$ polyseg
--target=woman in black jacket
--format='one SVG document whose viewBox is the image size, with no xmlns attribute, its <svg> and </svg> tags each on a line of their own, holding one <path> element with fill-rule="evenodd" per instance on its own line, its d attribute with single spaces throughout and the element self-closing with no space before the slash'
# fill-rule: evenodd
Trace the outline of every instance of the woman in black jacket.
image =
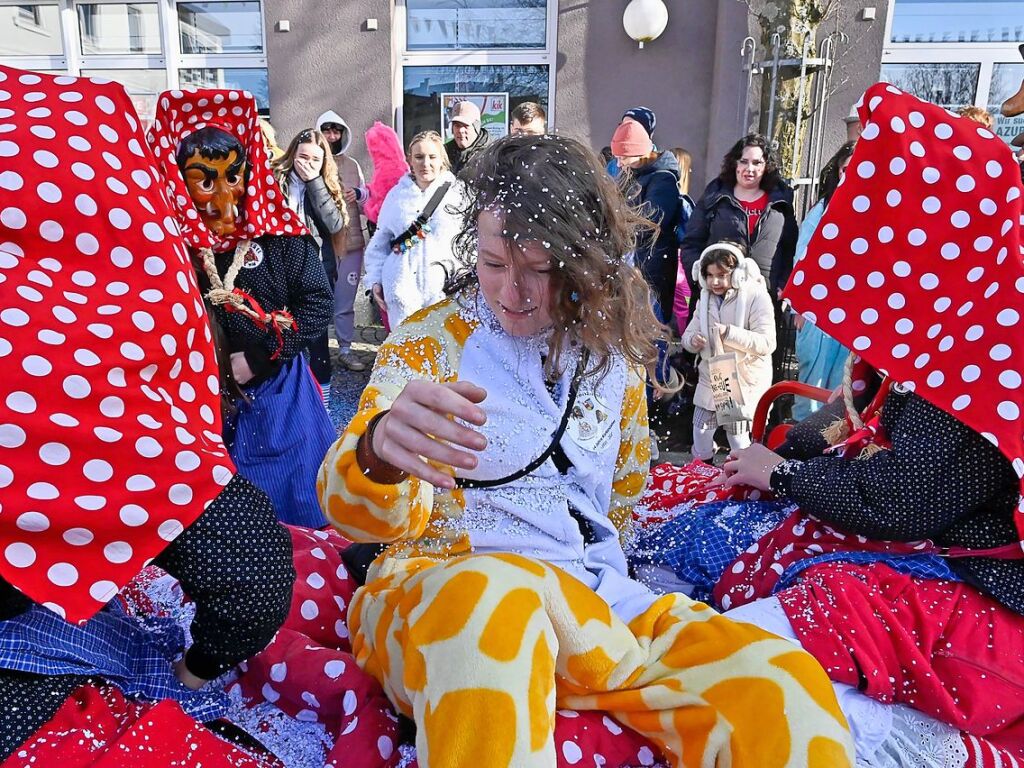
<svg viewBox="0 0 1024 768">
<path fill-rule="evenodd" d="M 776 300 L 789 278 L 798 235 L 798 227 L 793 210 L 793 191 L 780 175 L 777 162 L 765 138 L 756 134 L 750 134 L 739 140 L 724 157 L 720 175 L 709 183 L 691 215 L 682 245 L 681 257 L 687 276 L 691 275 L 693 266 L 706 246 L 725 240 L 739 241 L 747 245 L 749 257 L 755 259 Z M 699 294 L 699 287 L 692 283 L 691 312 Z"/>
</svg>

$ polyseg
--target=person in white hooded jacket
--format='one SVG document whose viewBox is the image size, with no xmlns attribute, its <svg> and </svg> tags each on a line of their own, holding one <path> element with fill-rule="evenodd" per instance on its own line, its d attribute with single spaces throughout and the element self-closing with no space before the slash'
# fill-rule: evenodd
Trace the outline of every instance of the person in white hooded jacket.
<svg viewBox="0 0 1024 768">
<path fill-rule="evenodd" d="M 381 207 L 376 230 L 366 249 L 364 284 L 393 329 L 410 315 L 445 298 L 444 287 L 447 278 L 455 272 L 457 265 L 452 242 L 461 229 L 461 214 L 456 212 L 465 205 L 464 187 L 451 173 L 441 137 L 433 130 L 415 135 L 409 145 L 408 158 L 411 169 L 388 193 Z M 443 196 L 424 222 L 421 217 L 441 188 L 446 188 Z"/>
<path fill-rule="evenodd" d="M 329 144 L 337 166 L 347 208 L 347 220 L 344 253 L 334 253 L 335 264 L 324 264 L 330 275 L 332 266 L 336 271 L 334 283 L 334 328 L 340 351 L 339 360 L 348 370 L 361 371 L 367 367 L 351 350 L 355 327 L 354 305 L 362 269 L 366 242 L 364 235 L 360 207 L 369 197 L 362 170 L 358 162 L 347 154 L 351 142 L 352 132 L 345 120 L 335 111 L 329 110 L 319 116 L 316 125 Z"/>
<path fill-rule="evenodd" d="M 706 248 L 692 270 L 694 279 L 702 289 L 695 311 L 682 337 L 683 346 L 700 357 L 699 380 L 695 395 L 693 457 L 710 462 L 715 454 L 714 435 L 719 426 L 712 394 L 709 361 L 712 356 L 735 352 L 742 399 L 742 421 L 723 425 L 731 448 L 735 451 L 750 445 L 751 420 L 758 401 L 772 384 L 772 352 L 777 348 L 773 305 L 764 279 L 756 262 L 748 258 L 743 244 L 731 241 L 721 241 Z"/>
</svg>

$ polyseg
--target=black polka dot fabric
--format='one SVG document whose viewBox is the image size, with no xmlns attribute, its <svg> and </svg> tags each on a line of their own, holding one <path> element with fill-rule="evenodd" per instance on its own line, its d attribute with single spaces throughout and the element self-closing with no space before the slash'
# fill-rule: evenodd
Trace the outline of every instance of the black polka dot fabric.
<svg viewBox="0 0 1024 768">
<path fill-rule="evenodd" d="M 86 682 L 88 678 L 72 675 L 45 676 L 0 669 L 0 761 L 7 758 L 42 726 L 52 718 L 74 690 Z"/>
<path fill-rule="evenodd" d="M 983 549 L 1017 542 L 1014 516 L 1019 488 L 1017 476 L 1008 459 L 984 437 L 917 395 L 893 389 L 887 398 L 882 411 L 882 425 L 892 441 L 892 448 L 863 459 L 850 460 L 836 456 L 822 456 L 804 461 L 787 460 L 775 470 L 771 479 L 772 491 L 797 503 L 804 512 L 851 533 L 882 540 L 911 541 L 930 538 L 939 545 Z M 1024 560 L 999 560 L 981 557 L 951 558 L 950 565 L 963 577 L 1018 613 L 1024 614 Z"/>
<path fill-rule="evenodd" d="M 277 521 L 269 497 L 247 480 L 237 474 L 193 525 L 182 534 L 154 562 L 181 581 L 183 588 L 196 604 L 196 614 L 190 629 L 194 643 L 186 655 L 186 664 L 190 671 L 203 679 L 212 679 L 263 649 L 286 618 L 290 606 L 292 585 L 295 579 L 290 536 Z"/>
<path fill-rule="evenodd" d="M 259 379 L 274 374 L 279 363 L 294 357 L 312 341 L 324 333 L 332 317 L 333 297 L 319 253 L 312 238 L 305 236 L 281 236 L 267 235 L 253 241 L 234 286 L 252 296 L 266 313 L 283 310 L 290 312 L 296 321 L 296 329 L 283 331 L 280 340 L 273 329 L 260 325 L 241 313 L 227 311 L 222 305 L 214 308 L 216 318 L 225 332 L 231 352 L 244 352 L 251 367 Z M 216 264 L 221 277 L 226 274 L 234 254 L 233 250 L 216 256 Z M 210 288 L 206 275 L 199 274 L 200 287 L 205 292 Z"/>
</svg>

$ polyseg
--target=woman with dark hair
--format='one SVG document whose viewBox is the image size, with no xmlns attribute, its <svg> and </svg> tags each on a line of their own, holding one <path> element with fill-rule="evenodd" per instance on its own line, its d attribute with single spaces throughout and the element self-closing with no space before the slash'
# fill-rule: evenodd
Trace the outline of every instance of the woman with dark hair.
<svg viewBox="0 0 1024 768">
<path fill-rule="evenodd" d="M 649 226 L 633 212 L 594 155 L 575 140 L 558 136 L 509 136 L 488 147 L 466 170 L 470 197 L 455 246 L 463 268 L 446 287 L 451 297 L 408 318 L 382 346 L 358 413 L 324 459 L 319 478 L 322 504 L 331 522 L 352 541 L 388 543 L 350 603 L 348 621 L 357 663 L 379 680 L 398 711 L 415 720 L 420 765 L 555 766 L 554 707 L 603 711 L 658 743 L 670 765 L 852 765 L 851 742 L 822 671 L 794 646 L 745 624 L 734 624 L 681 595 L 656 596 L 629 576 L 620 538 L 627 532 L 632 507 L 645 485 L 649 462 L 644 369 L 652 369 L 662 328 L 652 313 L 646 281 L 628 259 L 639 232 Z"/>
<path fill-rule="evenodd" d="M 687 275 L 692 275 L 693 266 L 707 246 L 723 240 L 739 241 L 747 246 L 749 257 L 755 260 L 772 293 L 775 298 L 788 281 L 798 232 L 793 206 L 793 191 L 780 174 L 777 160 L 766 139 L 758 134 L 750 134 L 739 140 L 724 157 L 720 174 L 707 185 L 690 218 L 682 245 L 681 256 Z M 699 292 L 697 286 L 691 282 L 691 289 L 695 297 Z"/>
<path fill-rule="evenodd" d="M 798 381 L 833 390 L 842 382 L 844 366 L 849 350 L 837 341 L 823 332 L 813 323 L 798 315 L 796 319 L 796 352 L 799 368 Z M 800 227 L 794 264 L 799 262 L 807 252 L 807 246 L 818 227 L 830 199 L 843 178 L 857 142 L 850 141 L 843 144 L 822 169 L 819 179 L 819 199 L 806 215 Z M 792 414 L 795 420 L 801 421 L 820 408 L 821 404 L 803 397 L 795 397 Z"/>
</svg>

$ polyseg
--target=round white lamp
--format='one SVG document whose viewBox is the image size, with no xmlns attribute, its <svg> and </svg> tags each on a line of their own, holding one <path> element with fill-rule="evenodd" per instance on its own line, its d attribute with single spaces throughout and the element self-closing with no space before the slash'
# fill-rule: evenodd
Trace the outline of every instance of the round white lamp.
<svg viewBox="0 0 1024 768">
<path fill-rule="evenodd" d="M 663 0 L 631 0 L 623 12 L 623 25 L 628 35 L 639 43 L 640 48 L 644 48 L 644 43 L 654 40 L 662 34 L 666 27 L 668 20 L 668 11 Z"/>
</svg>

